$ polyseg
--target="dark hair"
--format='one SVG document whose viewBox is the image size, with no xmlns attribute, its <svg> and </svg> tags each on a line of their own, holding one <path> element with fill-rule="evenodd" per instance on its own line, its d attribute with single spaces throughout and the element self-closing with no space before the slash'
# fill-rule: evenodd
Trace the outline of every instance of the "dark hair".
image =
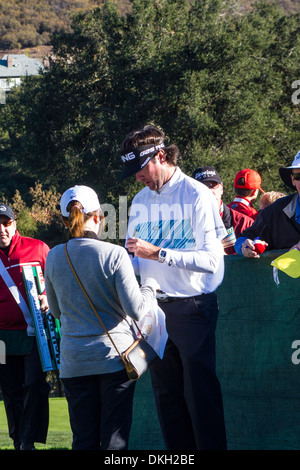
<svg viewBox="0 0 300 470">
<path fill-rule="evenodd" d="M 234 187 L 235 194 L 238 196 L 243 197 L 247 197 L 252 195 L 253 191 L 255 191 L 255 189 L 241 188 Z M 236 184 L 241 185 L 245 185 L 245 179 L 244 177 L 240 177 L 236 183 Z"/>
<path fill-rule="evenodd" d="M 69 212 L 69 216 L 67 217 L 62 216 L 64 221 L 70 232 L 71 238 L 78 238 L 83 237 L 85 232 L 84 225 L 87 220 L 94 215 L 99 215 L 101 220 L 104 218 L 102 214 L 99 214 L 99 210 L 93 211 L 85 215 L 82 211 L 83 207 L 81 203 L 74 200 L 69 203 L 67 207 L 67 211 Z"/>
<path fill-rule="evenodd" d="M 147 125 L 142 128 L 133 131 L 127 135 L 122 144 L 120 149 L 122 154 L 133 148 L 135 148 L 146 145 L 151 144 L 160 145 L 158 144 L 164 143 L 166 137 L 163 131 L 157 127 L 151 125 Z M 171 145 L 163 148 L 166 154 L 166 161 L 172 166 L 176 166 L 179 155 L 179 148 L 175 145 Z"/>
</svg>

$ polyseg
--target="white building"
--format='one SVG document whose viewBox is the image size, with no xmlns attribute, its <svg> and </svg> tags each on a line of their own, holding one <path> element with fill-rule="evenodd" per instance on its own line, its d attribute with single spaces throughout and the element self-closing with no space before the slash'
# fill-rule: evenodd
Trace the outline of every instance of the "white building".
<svg viewBox="0 0 300 470">
<path fill-rule="evenodd" d="M 36 58 L 30 58 L 24 54 L 8 54 L 4 55 L 0 61 L 0 104 L 5 104 L 6 98 L 10 91 L 14 86 L 20 85 L 21 81 L 25 76 L 34 75 L 38 75 L 40 71 L 44 69 L 44 65 Z"/>
</svg>

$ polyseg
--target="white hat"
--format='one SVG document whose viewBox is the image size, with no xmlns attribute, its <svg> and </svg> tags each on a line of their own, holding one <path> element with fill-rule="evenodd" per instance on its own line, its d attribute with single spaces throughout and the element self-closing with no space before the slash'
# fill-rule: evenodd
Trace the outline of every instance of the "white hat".
<svg viewBox="0 0 300 470">
<path fill-rule="evenodd" d="M 68 217 L 69 213 L 67 209 L 68 204 L 72 201 L 76 201 L 80 202 L 83 207 L 82 211 L 84 215 L 102 208 L 101 207 L 96 192 L 92 188 L 82 185 L 77 185 L 71 188 L 70 188 L 64 192 L 61 198 L 60 203 L 61 212 L 64 217 Z"/>
<path fill-rule="evenodd" d="M 291 166 L 287 167 L 283 167 L 279 168 L 279 172 L 282 179 L 284 183 L 288 186 L 293 189 L 295 189 L 292 183 L 291 178 L 292 169 L 300 169 L 300 151 L 297 151 L 299 152 L 295 155 L 294 160 Z"/>
</svg>

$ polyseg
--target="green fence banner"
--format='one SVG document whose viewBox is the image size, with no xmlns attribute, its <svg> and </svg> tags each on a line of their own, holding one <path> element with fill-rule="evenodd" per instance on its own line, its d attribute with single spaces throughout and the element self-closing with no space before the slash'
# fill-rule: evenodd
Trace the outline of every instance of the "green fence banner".
<svg viewBox="0 0 300 470">
<path fill-rule="evenodd" d="M 279 285 L 274 280 L 271 261 L 285 252 L 282 251 L 264 252 L 260 259 L 248 259 L 235 255 L 225 257 L 225 272 L 224 281 L 217 291 L 220 310 L 216 333 L 217 351 L 217 370 L 222 389 L 229 450 L 300 450 L 300 279 L 292 278 L 278 270 Z M 129 448 L 137 450 L 165 450 L 156 413 L 149 372 L 136 383 L 133 423 Z"/>
</svg>

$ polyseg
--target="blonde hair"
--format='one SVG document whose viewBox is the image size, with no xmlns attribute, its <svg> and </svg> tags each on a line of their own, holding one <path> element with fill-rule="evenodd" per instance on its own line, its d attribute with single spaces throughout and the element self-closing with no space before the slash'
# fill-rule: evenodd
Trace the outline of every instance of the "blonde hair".
<svg viewBox="0 0 300 470">
<path fill-rule="evenodd" d="M 276 191 L 271 191 L 263 194 L 260 199 L 259 206 L 260 210 L 262 210 L 266 207 L 274 202 L 278 199 L 286 196 L 286 194 Z"/>
<path fill-rule="evenodd" d="M 70 215 L 67 217 L 62 216 L 63 219 L 66 226 L 69 230 L 70 234 L 73 238 L 80 238 L 84 236 L 85 228 L 85 224 L 88 219 L 93 216 L 96 215 L 100 217 L 100 221 L 104 220 L 104 217 L 102 213 L 99 209 L 86 214 L 82 212 L 83 207 L 81 203 L 77 201 L 72 201 L 68 204 L 67 209 Z"/>
</svg>

